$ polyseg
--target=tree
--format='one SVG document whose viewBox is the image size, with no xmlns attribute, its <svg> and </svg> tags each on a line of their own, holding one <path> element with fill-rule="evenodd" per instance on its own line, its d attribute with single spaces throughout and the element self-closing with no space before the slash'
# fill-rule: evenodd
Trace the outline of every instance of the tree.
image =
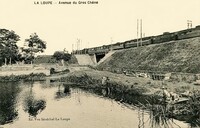
<svg viewBox="0 0 200 128">
<path fill-rule="evenodd" d="M 32 33 L 34 34 L 31 34 L 29 39 L 25 39 L 25 40 L 27 47 L 26 47 L 22 49 L 23 53 L 23 55 L 22 55 L 26 62 L 28 63 L 32 62 L 33 58 L 34 60 L 34 55 L 39 52 L 44 52 L 44 51 L 46 48 L 46 42 L 40 39 L 38 35 L 36 33 Z"/>
<path fill-rule="evenodd" d="M 71 59 L 71 54 L 70 54 L 66 52 L 60 51 L 56 51 L 53 55 L 54 59 L 55 57 L 57 61 L 62 61 L 60 62 L 64 61 L 62 60 L 67 61 Z M 63 63 L 63 65 L 64 65 L 64 64 Z"/>
<path fill-rule="evenodd" d="M 17 34 L 16 35 L 14 31 L 10 31 L 6 29 L 0 29 L 0 65 L 2 65 L 5 61 L 6 60 L 11 60 L 10 63 L 15 63 L 19 58 L 18 59 L 19 55 L 18 57 L 19 52 L 18 50 L 17 41 L 21 40 L 20 39 L 20 38 Z"/>
<path fill-rule="evenodd" d="M 53 55 L 53 57 L 57 58 L 55 59 L 59 61 L 63 59 L 63 60 L 67 61 L 70 60 L 71 56 L 69 53 L 67 53 L 60 51 L 56 51 Z"/>
</svg>

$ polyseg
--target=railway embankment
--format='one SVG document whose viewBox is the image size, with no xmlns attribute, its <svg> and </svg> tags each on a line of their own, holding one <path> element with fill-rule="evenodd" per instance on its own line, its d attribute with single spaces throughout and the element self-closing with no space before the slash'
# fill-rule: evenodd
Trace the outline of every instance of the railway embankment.
<svg viewBox="0 0 200 128">
<path fill-rule="evenodd" d="M 146 46 L 142 46 L 128 49 L 117 51 L 111 56 L 106 60 L 96 67 L 98 68 L 96 69 L 110 71 L 116 73 L 122 73 L 125 71 L 131 73 L 137 72 L 137 71 L 149 73 L 153 72 L 156 73 L 170 73 L 175 74 L 177 80 L 180 79 L 194 79 L 192 80 L 198 79 L 198 75 L 200 72 L 200 37 L 195 37 L 197 38 L 192 38 L 188 39 L 172 41 L 159 44 L 155 44 Z M 176 74 L 186 74 L 184 75 L 179 75 L 179 76 Z M 198 74 L 195 77 L 194 74 Z M 178 78 L 178 77 L 182 77 L 183 78 Z"/>
</svg>

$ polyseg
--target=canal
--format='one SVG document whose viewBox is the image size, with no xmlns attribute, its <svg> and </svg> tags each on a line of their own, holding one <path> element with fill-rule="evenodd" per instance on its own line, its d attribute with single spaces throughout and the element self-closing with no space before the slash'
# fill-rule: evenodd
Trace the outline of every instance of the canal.
<svg viewBox="0 0 200 128">
<path fill-rule="evenodd" d="M 67 88 L 60 83 L 33 82 L 10 82 L 6 83 L 0 83 L 0 128 L 46 128 L 44 127 L 53 128 L 118 128 L 152 128 L 156 127 L 183 128 L 187 128 L 191 126 L 187 123 L 173 119 L 170 119 L 166 121 L 154 121 L 152 117 L 148 111 L 139 108 L 134 106 L 123 103 L 118 102 L 118 101 L 77 88 Z"/>
</svg>

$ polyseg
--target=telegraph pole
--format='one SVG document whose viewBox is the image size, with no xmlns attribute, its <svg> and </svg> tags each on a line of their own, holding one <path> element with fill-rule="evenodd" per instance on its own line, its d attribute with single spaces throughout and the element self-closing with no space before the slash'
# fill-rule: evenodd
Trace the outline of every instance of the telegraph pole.
<svg viewBox="0 0 200 128">
<path fill-rule="evenodd" d="M 79 50 L 83 49 L 82 48 L 82 40 L 80 38 L 80 46 Z"/>
<path fill-rule="evenodd" d="M 191 20 L 187 20 L 187 29 L 193 28 L 192 27 L 192 21 Z"/>
<path fill-rule="evenodd" d="M 80 54 L 80 50 L 79 52 L 80 48 L 80 39 L 77 38 L 77 48 L 78 54 Z"/>
<path fill-rule="evenodd" d="M 72 52 L 71 52 L 73 55 L 73 43 L 72 46 Z"/>
<path fill-rule="evenodd" d="M 111 52 L 113 49 L 113 43 L 112 45 L 113 41 L 112 36 L 111 38 Z"/>
<path fill-rule="evenodd" d="M 140 40 L 141 42 L 141 47 L 142 45 L 142 19 L 140 19 L 140 28 L 141 26 L 140 30 L 141 36 L 140 34 L 141 38 Z"/>
<path fill-rule="evenodd" d="M 78 40 L 77 38 L 76 47 L 77 53 L 78 55 Z"/>
<path fill-rule="evenodd" d="M 143 33 L 143 39 L 145 37 L 145 33 Z"/>
<path fill-rule="evenodd" d="M 81 55 L 82 53 L 82 51 L 80 51 L 82 48 L 82 40 L 80 38 L 80 44 L 79 49 Z"/>
<path fill-rule="evenodd" d="M 138 46 L 138 40 L 139 30 L 138 32 L 139 26 L 139 19 L 137 19 L 137 48 Z"/>
</svg>

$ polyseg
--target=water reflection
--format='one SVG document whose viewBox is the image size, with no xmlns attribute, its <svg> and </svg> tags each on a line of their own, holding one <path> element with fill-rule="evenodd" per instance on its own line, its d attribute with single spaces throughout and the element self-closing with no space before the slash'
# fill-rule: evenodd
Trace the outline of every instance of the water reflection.
<svg viewBox="0 0 200 128">
<path fill-rule="evenodd" d="M 19 83 L 0 83 L 0 124 L 3 124 L 11 122 L 16 118 L 17 118 L 18 114 L 18 112 L 16 108 L 17 101 L 16 96 L 17 98 L 18 94 L 20 91 L 18 84 Z"/>
<path fill-rule="evenodd" d="M 65 87 L 61 82 L 58 86 L 58 90 L 55 95 L 55 99 L 60 99 L 70 95 L 70 90 L 69 86 L 65 85 Z"/>
<path fill-rule="evenodd" d="M 134 106 L 136 106 L 138 107 L 133 109 L 138 109 L 138 128 L 143 128 L 147 126 L 149 126 L 153 128 L 161 127 L 162 128 L 181 127 L 176 122 L 178 121 L 174 121 L 173 116 L 173 107 L 171 107 L 169 108 L 166 103 L 166 102 L 158 100 L 157 102 L 156 98 L 147 96 L 134 95 L 130 95 L 130 94 L 118 91 L 108 88 L 89 89 L 83 88 L 83 89 L 92 93 L 95 93 L 102 96 L 111 98 L 124 104 L 128 103 Z M 145 111 L 148 112 L 148 119 L 147 117 L 145 121 Z M 194 124 L 193 126 L 190 127 L 194 127 Z"/>
<path fill-rule="evenodd" d="M 27 92 L 27 95 L 25 95 L 24 100 L 24 106 L 23 104 L 24 108 L 24 111 L 29 113 L 30 116 L 36 117 L 38 114 L 39 113 L 43 111 L 45 109 L 46 105 L 46 101 L 43 99 L 37 99 L 34 97 L 33 86 L 33 82 L 32 82 L 30 87 L 30 91 Z"/>
<path fill-rule="evenodd" d="M 150 111 L 150 115 L 149 113 L 150 117 L 150 123 L 152 127 L 157 127 L 162 126 L 170 128 L 171 127 L 177 124 L 174 123 L 172 126 L 173 120 L 173 118 L 169 118 L 169 116 L 165 113 L 167 113 L 166 110 L 166 108 L 161 105 L 153 105 L 151 110 Z M 179 127 L 181 126 L 176 125 Z"/>
<path fill-rule="evenodd" d="M 137 113 L 138 117 L 138 128 L 150 128 L 148 127 L 153 128 L 189 128 L 189 124 L 187 125 L 186 126 L 184 122 L 182 122 L 178 121 L 172 118 L 168 118 L 164 113 L 164 112 L 160 106 L 157 106 L 158 112 L 156 110 L 152 111 L 147 111 L 142 108 L 137 108 L 138 114 Z M 191 126 L 191 128 L 197 128 L 193 126 L 193 127 Z"/>
<path fill-rule="evenodd" d="M 140 107 L 138 110 L 138 120 L 139 124 L 138 122 L 138 128 L 144 128 L 145 124 L 144 119 L 144 110 L 140 110 Z"/>
<path fill-rule="evenodd" d="M 3 98 L 0 94 L 0 101 L 8 102 L 13 101 L 6 106 L 13 106 L 12 109 L 5 108 L 0 110 L 1 122 L 3 113 L 7 119 L 11 115 L 15 115 L 11 120 L 18 117 L 18 120 L 16 120 L 12 123 L 5 122 L 3 126 L 11 128 L 22 127 L 31 127 L 35 128 L 42 127 L 61 127 L 80 128 L 78 127 L 87 128 L 93 127 L 98 128 L 125 128 L 136 127 L 140 128 L 171 127 L 185 127 L 189 126 L 185 123 L 175 120 L 168 119 L 163 121 L 163 118 L 155 111 L 148 111 L 143 108 L 145 107 L 137 107 L 138 101 L 142 103 L 146 97 L 130 97 L 126 94 L 116 93 L 111 89 L 105 88 L 101 90 L 96 88 L 95 91 L 89 91 L 78 88 L 71 88 L 70 86 L 59 83 L 54 82 L 49 84 L 44 82 L 30 82 L 26 83 L 21 83 L 17 86 L 13 86 L 17 84 L 10 84 L 10 89 L 7 83 L 3 86 L 5 89 L 0 88 L 1 95 L 2 94 L 9 97 Z M 29 121 L 29 118 L 33 119 L 36 118 L 39 120 L 49 118 L 54 118 L 71 119 L 67 121 Z M 128 104 L 126 103 L 134 100 L 133 104 Z M 162 109 L 160 109 L 160 113 L 162 113 Z M 10 90 L 7 92 L 4 90 Z M 15 104 L 19 101 L 19 104 Z"/>
</svg>

